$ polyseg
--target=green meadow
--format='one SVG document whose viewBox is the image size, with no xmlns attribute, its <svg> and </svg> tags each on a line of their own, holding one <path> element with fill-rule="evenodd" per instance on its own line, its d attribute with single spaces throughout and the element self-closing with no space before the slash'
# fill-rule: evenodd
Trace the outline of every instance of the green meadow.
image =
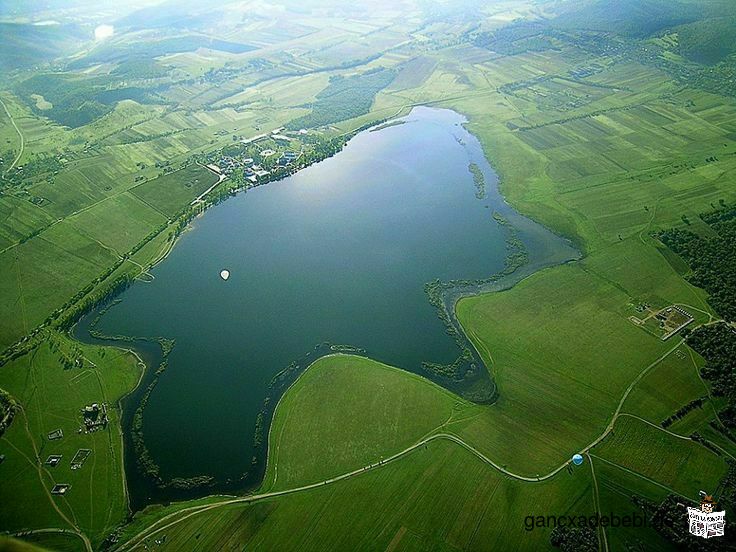
<svg viewBox="0 0 736 552">
<path fill-rule="evenodd" d="M 318 551 L 327 541 L 340 548 L 413 550 L 418 549 L 455 550 L 518 547 L 548 549 L 550 528 L 526 529 L 526 516 L 615 514 L 630 515 L 637 511 L 630 498 L 634 493 L 657 501 L 671 491 L 687 496 L 691 487 L 714 488 L 726 471 L 723 459 L 686 437 L 673 436 L 627 415 L 618 419 L 612 434 L 591 450 L 583 467 L 568 466 L 544 481 L 525 481 L 504 473 L 477 454 L 486 448 L 485 437 L 467 436 L 460 430 L 469 421 L 481 419 L 504 406 L 481 407 L 454 398 L 445 390 L 428 381 L 362 357 L 335 355 L 317 360 L 286 393 L 278 405 L 269 439 L 270 449 L 267 480 L 252 500 L 214 499 L 208 503 L 182 503 L 163 510 L 152 509 L 162 520 L 141 531 L 152 517 L 145 509 L 121 535 L 126 549 L 141 549 L 158 539 L 167 550 L 189 550 L 213 547 L 244 546 L 255 549 L 295 548 Z M 615 542 L 642 542 L 656 550 L 668 547 L 654 530 L 641 531 L 619 528 L 606 535 Z M 321 405 L 320 424 L 308 414 Z M 263 493 L 286 491 L 280 496 L 256 498 Z M 532 453 L 514 444 L 519 457 Z M 462 438 L 462 444 L 444 437 L 448 433 Z M 401 412 L 405 421 L 398 426 L 396 412 Z M 390 445 L 375 449 L 376 440 Z"/>
<path fill-rule="evenodd" d="M 276 417 L 270 431 L 268 470 L 263 489 L 279 490 L 330 478 L 360 468 L 384 455 L 400 451 L 414 444 L 421 436 L 435 431 L 473 406 L 440 387 L 429 385 L 423 378 L 359 357 L 335 355 L 320 360 L 318 370 L 308 369 L 289 393 L 284 396 L 277 407 L 283 415 Z M 366 416 L 347 416 L 338 414 L 353 411 L 358 404 L 365 410 Z M 323 416 L 325 406 L 338 415 Z"/>
<path fill-rule="evenodd" d="M 719 320 L 704 291 L 687 282 L 688 264 L 652 236 L 661 229 L 680 228 L 708 236 L 712 231 L 698 216 L 736 198 L 736 93 L 733 88 L 733 43 L 725 39 L 734 22 L 724 1 L 684 0 L 664 16 L 659 1 L 623 2 L 615 17 L 603 17 L 600 0 L 561 15 L 551 6 L 522 0 L 496 3 L 473 12 L 450 6 L 446 17 L 403 3 L 355 18 L 300 9 L 253 19 L 214 10 L 222 25 L 215 39 L 205 27 L 175 38 L 145 40 L 146 12 L 130 14 L 131 29 L 106 46 L 81 41 L 76 27 L 41 30 L 19 23 L 2 23 L 4 36 L 27 51 L 27 58 L 5 57 L 9 77 L 0 88 L 0 299 L 0 387 L 21 405 L 0 441 L 0 504 L 0 533 L 23 534 L 24 542 L 54 550 L 99 549 L 111 533 L 123 544 L 174 550 L 223 549 L 485 550 L 550 548 L 550 529 L 524 530 L 525 515 L 635 512 L 634 495 L 659 503 L 669 494 L 695 502 L 699 490 L 715 491 L 736 451 L 735 442 L 714 423 L 725 402 L 699 374 L 705 362 L 676 335 L 667 341 L 631 321 L 645 304 L 655 309 L 677 304 L 694 316 L 694 326 Z M 275 128 L 306 128 L 324 140 L 406 113 L 418 104 L 449 108 L 464 114 L 497 173 L 502 194 L 518 210 L 572 241 L 584 254 L 579 261 L 545 269 L 500 292 L 464 298 L 455 305 L 459 321 L 498 385 L 499 401 L 486 407 L 472 404 L 418 376 L 361 357 L 334 355 L 315 362 L 281 398 L 270 430 L 267 474 L 256 494 L 283 493 L 256 499 L 213 496 L 182 503 L 150 506 L 129 520 L 118 401 L 136 386 L 142 371 L 135 356 L 119 349 L 83 346 L 58 329 L 84 302 L 102 296 L 118 278 L 137 277 L 174 247 L 179 215 L 218 179 L 195 160 Z M 609 528 L 596 531 L 602 550 L 673 549 L 654 529 Z M 83 405 L 106 401 L 111 422 L 104 432 L 78 433 Z M 80 470 L 70 470 L 72 456 L 85 447 L 93 452 Z M 703 400 L 665 428 L 661 424 L 691 402 Z M 72 484 L 68 496 L 49 495 L 55 483 Z M 584 466 L 572 468 L 568 459 L 578 451 L 586 452 Z M 44 465 L 50 454 L 63 455 L 57 468 Z M 54 429 L 63 429 L 62 440 L 47 439 Z M 65 62 L 52 68 L 43 64 L 58 56 Z M 32 44 L 38 34 L 54 48 Z M 131 50 L 149 59 L 124 59 Z"/>
<path fill-rule="evenodd" d="M 6 457 L 2 465 L 4 474 L 0 495 L 4 504 L 13 503 L 13 508 L 3 508 L 0 514 L 0 524 L 6 531 L 17 532 L 57 527 L 71 533 L 73 538 L 63 536 L 63 540 L 80 541 L 74 533 L 85 534 L 96 548 L 128 512 L 127 492 L 123 475 L 123 455 L 119 400 L 138 383 L 142 370 L 136 357 L 126 351 L 81 345 L 60 334 L 48 332 L 43 345 L 0 368 L 0 385 L 22 405 L 9 428 L 2 436 L 3 452 Z M 82 432 L 82 407 L 105 402 L 110 423 L 106 429 L 88 433 Z M 71 461 L 80 448 L 93 451 L 79 469 L 71 470 Z M 64 496 L 49 494 L 55 484 L 67 484 L 72 487 Z M 61 459 L 57 466 L 47 465 L 50 455 L 60 455 Z M 48 434 L 60 429 L 64 436 L 51 440 Z"/>
<path fill-rule="evenodd" d="M 167 538 L 163 548 L 174 550 L 245 545 L 254 550 L 292 549 L 322 550 L 326 544 L 339 549 L 442 550 L 513 548 L 521 543 L 539 549 L 546 549 L 548 536 L 545 531 L 527 532 L 519 512 L 534 512 L 535 507 L 564 514 L 591 511 L 592 501 L 589 471 L 583 471 L 541 484 L 536 488 L 508 480 L 496 474 L 471 454 L 448 443 L 439 442 L 430 444 L 402 461 L 339 483 L 329 488 L 319 488 L 300 494 L 256 503 L 252 505 L 223 507 L 193 517 L 165 532 Z"/>
</svg>

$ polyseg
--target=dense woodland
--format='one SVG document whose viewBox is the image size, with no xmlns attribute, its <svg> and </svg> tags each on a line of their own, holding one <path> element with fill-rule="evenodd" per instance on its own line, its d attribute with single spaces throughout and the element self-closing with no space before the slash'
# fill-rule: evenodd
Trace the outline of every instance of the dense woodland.
<svg viewBox="0 0 736 552">
<path fill-rule="evenodd" d="M 558 548 L 563 552 L 596 552 L 599 548 L 599 541 L 595 530 L 589 527 L 575 528 L 558 526 L 553 529 L 550 538 L 550 542 L 554 547 Z"/>
<path fill-rule="evenodd" d="M 727 398 L 727 406 L 719 412 L 719 419 L 731 431 L 736 429 L 736 332 L 727 324 L 723 323 L 709 326 L 701 326 L 687 335 L 687 343 L 707 360 L 706 364 L 702 370 L 702 376 L 710 382 L 714 395 Z"/>
<path fill-rule="evenodd" d="M 660 240 L 685 260 L 692 271 L 687 277 L 693 284 L 706 290 L 709 294 L 709 302 L 725 320 L 731 322 L 736 320 L 736 205 L 724 205 L 719 209 L 699 216 L 713 231 L 713 235 L 701 235 L 685 229 L 672 229 L 661 232 L 657 235 Z M 687 334 L 687 343 L 707 360 L 702 376 L 710 382 L 715 395 L 725 397 L 728 405 L 719 412 L 719 418 L 729 431 L 736 428 L 736 334 L 730 324 L 722 323 L 708 326 L 702 326 Z"/>
<path fill-rule="evenodd" d="M 8 394 L 0 389 L 0 438 L 13 420 L 16 407 L 16 404 L 13 398 Z"/>
<path fill-rule="evenodd" d="M 723 207 L 711 213 L 701 215 L 702 220 L 713 229 L 715 235 L 709 236 L 699 235 L 689 230 L 671 229 L 659 233 L 658 238 L 666 245 L 685 260 L 693 272 L 687 276 L 691 283 L 706 290 L 709 294 L 709 302 L 717 312 L 727 320 L 732 321 L 736 320 L 736 206 L 723 206 Z"/>
<path fill-rule="evenodd" d="M 161 103 L 160 98 L 150 90 L 144 88 L 127 86 L 111 87 L 111 79 L 107 77 L 91 77 L 71 75 L 62 73 L 48 73 L 35 75 L 17 85 L 14 90 L 21 98 L 26 98 L 30 107 L 37 113 L 50 118 L 59 124 L 75 128 L 85 125 L 112 111 L 118 102 L 126 99 L 149 104 Z M 49 109 L 40 109 L 30 95 L 39 95 L 52 105 Z M 112 79 L 114 84 L 117 79 Z"/>
<path fill-rule="evenodd" d="M 678 28 L 678 45 L 680 53 L 687 58 L 696 62 L 712 65 L 720 62 L 736 51 L 736 35 L 733 31 L 736 26 L 736 17 L 720 17 L 707 20 L 694 22 Z"/>
<path fill-rule="evenodd" d="M 345 77 L 338 75 L 331 77 L 329 85 L 323 90 L 317 94 L 311 113 L 290 122 L 288 127 L 292 129 L 312 128 L 331 124 L 368 113 L 376 94 L 391 83 L 395 76 L 395 71 L 391 69 L 378 68 L 361 74 Z"/>
<path fill-rule="evenodd" d="M 554 44 L 546 31 L 545 27 L 538 23 L 520 23 L 492 31 L 480 32 L 472 38 L 473 42 L 476 46 L 484 47 L 505 55 L 514 55 L 522 52 L 547 50 L 555 48 Z"/>
</svg>

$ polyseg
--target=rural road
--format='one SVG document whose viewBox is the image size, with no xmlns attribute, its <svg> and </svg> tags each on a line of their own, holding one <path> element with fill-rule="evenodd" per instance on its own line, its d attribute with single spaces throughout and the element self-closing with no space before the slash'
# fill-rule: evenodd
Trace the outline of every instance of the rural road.
<svg viewBox="0 0 736 552">
<path fill-rule="evenodd" d="M 507 470 L 494 462 L 482 453 L 455 435 L 443 433 L 436 433 L 385 459 L 326 480 L 294 488 L 234 498 L 202 506 L 196 506 L 180 510 L 164 517 L 156 523 L 139 533 L 114 550 L 130 550 L 135 548 L 143 538 L 149 538 L 192 516 L 208 510 L 234 504 L 254 502 L 260 500 L 292 494 L 317 488 L 344 480 L 383 466 L 402 457 L 431 442 L 440 439 L 450 440 L 470 451 L 479 458 L 499 471 L 511 477 L 524 481 L 533 482 L 542 481 L 551 477 L 566 467 L 570 462 L 566 462 L 545 476 L 537 477 L 528 477 L 516 474 Z M 186 512 L 186 514 L 152 531 L 147 532 L 157 525 Z"/>
<path fill-rule="evenodd" d="M 6 104 L 0 98 L 0 105 L 1 103 L 5 112 L 19 136 L 20 140 L 20 150 L 10 167 L 5 170 L 3 174 L 6 174 L 15 167 L 22 155 L 24 151 L 24 138 L 21 132 L 6 106 Z"/>
<path fill-rule="evenodd" d="M 115 549 L 121 551 L 134 549 L 142 540 L 153 536 L 188 518 L 205 511 L 233 504 L 246 503 L 297 493 L 335 483 L 383 466 L 405 456 L 430 442 L 441 439 L 452 441 L 472 453 L 478 458 L 498 471 L 514 479 L 529 482 L 540 482 L 550 479 L 568 466 L 571 461 L 567 460 L 549 473 L 536 477 L 526 476 L 509 471 L 457 436 L 449 433 L 435 433 L 381 461 L 357 469 L 323 481 L 288 489 L 234 498 L 205 505 L 186 508 L 165 516 Z M 581 450 L 581 454 L 586 454 L 608 436 L 620 416 L 630 416 L 621 412 L 624 404 L 631 392 L 650 370 L 675 351 L 684 342 L 681 338 L 676 344 L 644 368 L 625 390 L 610 421 L 602 433 L 588 445 Z M 685 439 L 689 438 L 673 434 L 679 438 Z"/>
</svg>

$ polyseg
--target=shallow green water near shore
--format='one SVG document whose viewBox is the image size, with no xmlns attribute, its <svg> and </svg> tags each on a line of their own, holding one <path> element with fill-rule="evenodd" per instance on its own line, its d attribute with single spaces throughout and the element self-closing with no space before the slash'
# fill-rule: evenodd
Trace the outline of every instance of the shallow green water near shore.
<svg viewBox="0 0 736 552">
<path fill-rule="evenodd" d="M 566 242 L 508 208 L 497 192 L 496 178 L 476 139 L 463 128 L 463 117 L 449 110 L 415 108 L 402 124 L 357 134 L 339 154 L 279 182 L 251 190 L 207 211 L 181 239 L 168 258 L 153 270 L 154 281 L 134 284 L 99 320 L 98 329 L 107 335 L 162 336 L 176 340 L 167 368 L 151 395 L 143 415 L 145 443 L 165 479 L 209 475 L 218 480 L 253 484 L 262 473 L 263 451 L 253 447 L 257 419 L 273 376 L 320 343 L 348 344 L 365 350 L 367 356 L 427 376 L 423 363 L 451 364 L 461 353 L 424 291 L 424 283 L 434 280 L 481 279 L 503 270 L 508 251 L 508 228 L 493 218 L 494 211 L 510 222 L 527 251 L 529 263 L 513 276 L 519 277 L 541 267 L 577 256 Z M 156 493 L 138 482 L 130 487 L 136 504 L 156 499 Z M 219 278 L 222 268 L 231 271 L 227 282 Z M 483 189 L 478 185 L 478 170 L 483 174 Z"/>
</svg>

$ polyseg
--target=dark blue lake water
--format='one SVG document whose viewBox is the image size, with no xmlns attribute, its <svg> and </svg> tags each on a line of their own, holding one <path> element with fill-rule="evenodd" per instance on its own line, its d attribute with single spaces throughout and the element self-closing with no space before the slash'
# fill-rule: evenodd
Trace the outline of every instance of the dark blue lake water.
<svg viewBox="0 0 736 552">
<path fill-rule="evenodd" d="M 269 383 L 276 373 L 323 341 L 364 348 L 368 356 L 422 374 L 422 362 L 451 363 L 460 354 L 422 288 L 427 281 L 484 278 L 503 269 L 507 249 L 506 230 L 491 217 L 495 210 L 515 226 L 529 253 L 530 263 L 522 272 L 575 257 L 574 251 L 562 240 L 510 209 L 497 193 L 495 176 L 476 139 L 463 128 L 464 117 L 450 110 L 415 108 L 402 124 L 358 134 L 339 154 L 281 181 L 251 190 L 207 211 L 180 240 L 167 259 L 152 270 L 154 281 L 135 283 L 101 319 L 98 328 L 107 335 L 163 336 L 177 340 L 166 370 L 152 394 L 143 416 L 145 443 L 166 478 L 209 474 L 220 480 L 238 477 L 252 465 L 254 426 Z M 479 200 L 469 163 L 476 163 L 484 174 L 486 197 Z M 231 272 L 227 282 L 219 277 L 223 267 Z"/>
</svg>

